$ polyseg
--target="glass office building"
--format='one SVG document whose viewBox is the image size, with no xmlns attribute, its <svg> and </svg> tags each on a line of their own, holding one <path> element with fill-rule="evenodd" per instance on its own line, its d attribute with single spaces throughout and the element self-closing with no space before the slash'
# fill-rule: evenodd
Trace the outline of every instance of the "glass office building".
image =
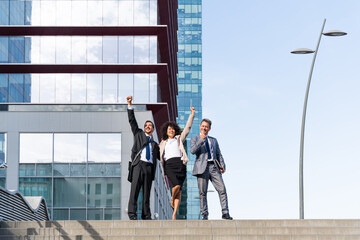
<svg viewBox="0 0 360 240">
<path fill-rule="evenodd" d="M 130 95 L 134 97 L 139 125 L 146 119 L 153 119 L 157 128 L 166 120 L 176 120 L 177 112 L 176 98 L 177 48 L 176 30 L 177 24 L 175 16 L 177 5 L 165 0 L 0 0 L 0 119 L 0 164 L 5 161 L 9 168 L 0 170 L 0 186 L 19 191 L 27 196 L 44 196 L 53 220 L 122 219 L 126 216 L 127 201 L 130 186 L 126 179 L 132 139 L 126 112 L 126 96 Z M 160 169 L 154 182 L 152 211 L 162 220 L 172 215 L 168 199 L 168 192 Z"/>
<path fill-rule="evenodd" d="M 187 165 L 187 180 L 185 186 L 188 191 L 184 191 L 181 207 L 179 213 L 182 219 L 199 219 L 200 206 L 199 199 L 199 194 L 196 177 L 191 176 L 195 159 L 195 156 L 190 153 L 190 139 L 199 134 L 199 127 L 202 116 L 202 28 L 202 0 L 178 0 L 178 45 L 179 47 L 178 54 L 178 115 L 177 120 L 181 128 L 185 127 L 190 112 L 190 106 L 195 106 L 196 113 L 192 128 L 187 138 L 188 151 L 189 161 Z"/>
</svg>

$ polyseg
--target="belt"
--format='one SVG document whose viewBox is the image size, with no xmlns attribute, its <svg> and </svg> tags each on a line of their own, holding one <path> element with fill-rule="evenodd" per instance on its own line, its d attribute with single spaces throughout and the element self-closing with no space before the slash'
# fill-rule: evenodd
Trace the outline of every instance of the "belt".
<svg viewBox="0 0 360 240">
<path fill-rule="evenodd" d="M 214 161 L 209 161 L 206 163 L 210 164 L 214 164 Z"/>
</svg>

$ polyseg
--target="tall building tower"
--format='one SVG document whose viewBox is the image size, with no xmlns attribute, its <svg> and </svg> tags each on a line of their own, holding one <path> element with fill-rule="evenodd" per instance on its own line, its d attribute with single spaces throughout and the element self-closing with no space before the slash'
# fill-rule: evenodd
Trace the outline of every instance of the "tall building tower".
<svg viewBox="0 0 360 240">
<path fill-rule="evenodd" d="M 190 112 L 190 106 L 194 106 L 196 110 L 195 120 L 186 141 L 188 146 L 188 155 L 190 160 L 187 165 L 187 178 L 185 186 L 187 191 L 184 191 L 179 213 L 181 219 L 199 219 L 200 208 L 199 195 L 196 178 L 191 175 L 195 159 L 195 156 L 190 153 L 190 139 L 199 134 L 199 127 L 202 116 L 202 0 L 178 0 L 178 43 L 179 47 L 178 54 L 178 64 L 179 68 L 178 77 L 178 115 L 177 120 L 181 128 L 184 128 Z"/>
<path fill-rule="evenodd" d="M 127 206 L 130 185 L 127 180 L 128 166 L 133 139 L 127 117 L 126 95 L 134 96 L 136 116 L 140 127 L 148 119 L 153 120 L 158 131 L 164 121 L 175 120 L 177 116 L 177 34 L 177 1 L 157 0 L 0 0 L 0 165 L 5 160 L 8 167 L 0 170 L 0 185 L 12 190 L 18 190 L 26 196 L 42 196 L 46 199 L 52 220 L 127 219 Z M 171 217 L 170 194 L 159 165 L 151 196 L 153 218 L 166 219 Z M 159 141 L 157 132 L 154 138 Z"/>
</svg>

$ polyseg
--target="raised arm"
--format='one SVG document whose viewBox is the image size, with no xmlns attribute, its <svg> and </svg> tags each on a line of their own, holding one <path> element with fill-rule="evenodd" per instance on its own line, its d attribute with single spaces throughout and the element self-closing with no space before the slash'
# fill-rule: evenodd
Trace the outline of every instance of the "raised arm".
<svg viewBox="0 0 360 240">
<path fill-rule="evenodd" d="M 131 128 L 132 131 L 134 135 L 141 130 L 138 126 L 135 116 L 133 107 L 132 106 L 132 96 L 128 96 L 127 98 L 128 108 L 128 117 Z"/>
<path fill-rule="evenodd" d="M 203 139 L 197 136 L 196 136 L 192 138 L 191 137 L 190 147 L 190 151 L 192 154 L 196 154 L 200 149 L 202 145 L 203 143 L 204 145 L 205 139 Z"/>
<path fill-rule="evenodd" d="M 184 142 L 186 138 L 189 133 L 194 119 L 195 113 L 195 109 L 194 107 L 190 107 L 191 113 L 189 116 L 188 120 L 185 127 L 180 136 L 180 140 L 183 142 Z"/>
</svg>

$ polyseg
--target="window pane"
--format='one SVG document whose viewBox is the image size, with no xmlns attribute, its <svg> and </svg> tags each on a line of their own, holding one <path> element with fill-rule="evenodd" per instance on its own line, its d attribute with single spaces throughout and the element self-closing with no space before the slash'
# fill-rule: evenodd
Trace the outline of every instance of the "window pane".
<svg viewBox="0 0 360 240">
<path fill-rule="evenodd" d="M 151 0 L 150 3 L 150 20 L 149 24 L 152 25 L 157 25 L 157 18 L 158 20 L 157 13 L 157 4 L 158 4 L 156 0 L 155 1 Z"/>
<path fill-rule="evenodd" d="M 86 184 L 85 178 L 54 178 L 54 206 L 57 207 L 85 207 L 86 205 L 86 197 L 85 188 Z"/>
<path fill-rule="evenodd" d="M 103 102 L 106 103 L 116 103 L 117 97 L 117 82 L 118 82 L 117 78 L 117 74 L 104 74 L 103 77 Z"/>
<path fill-rule="evenodd" d="M 72 74 L 71 83 L 71 102 L 74 103 L 85 103 L 86 101 L 86 75 L 84 74 Z"/>
<path fill-rule="evenodd" d="M 112 0 L 106 0 L 108 1 L 103 1 L 103 25 L 106 26 L 110 26 L 110 25 L 114 26 L 118 25 L 118 1 Z"/>
<path fill-rule="evenodd" d="M 25 196 L 42 196 L 45 198 L 47 206 L 50 207 L 52 206 L 52 179 L 50 178 L 19 178 L 19 191 Z"/>
<path fill-rule="evenodd" d="M 40 62 L 40 41 L 41 37 L 37 36 L 32 36 L 31 39 L 31 47 L 30 49 L 26 49 L 26 52 L 30 51 L 30 61 L 31 63 L 35 63 L 39 64 Z"/>
<path fill-rule="evenodd" d="M 90 194 L 88 194 L 88 207 L 120 207 L 120 189 L 121 179 L 119 178 L 88 178 L 88 182 L 90 190 Z M 108 186 L 111 186 L 111 190 L 110 194 L 108 190 Z"/>
<path fill-rule="evenodd" d="M 150 36 L 150 58 L 149 62 L 152 63 L 157 63 L 158 48 L 157 47 L 157 37 L 155 36 Z"/>
<path fill-rule="evenodd" d="M 72 3 L 72 25 L 75 26 L 86 26 L 87 24 L 87 11 L 83 11 L 86 9 L 87 9 L 87 1 L 79 0 L 73 0 Z"/>
<path fill-rule="evenodd" d="M 4 164 L 5 163 L 6 163 L 6 135 L 5 133 L 0 133 L 0 166 Z"/>
<path fill-rule="evenodd" d="M 43 36 L 41 37 L 40 38 L 40 63 L 53 64 L 55 64 L 55 37 L 53 36 Z"/>
<path fill-rule="evenodd" d="M 88 134 L 88 162 L 96 163 L 101 162 L 121 162 L 121 134 L 117 134 Z"/>
<path fill-rule="evenodd" d="M 88 74 L 87 77 L 87 103 L 101 103 L 102 101 L 102 75 L 100 74 Z"/>
<path fill-rule="evenodd" d="M 56 102 L 59 103 L 70 103 L 70 90 L 71 92 L 70 79 L 71 75 L 69 74 L 57 74 L 56 77 Z"/>
<path fill-rule="evenodd" d="M 70 167 L 70 175 L 73 176 L 86 176 L 86 164 L 71 164 Z"/>
<path fill-rule="evenodd" d="M 54 176 L 69 176 L 69 164 L 58 164 L 54 163 Z"/>
<path fill-rule="evenodd" d="M 8 57 L 9 51 L 9 37 L 5 37 L 1 36 L 0 39 L 0 63 L 7 63 L 9 59 Z"/>
<path fill-rule="evenodd" d="M 137 63 L 149 63 L 150 61 L 150 38 L 147 36 L 135 36 L 134 39 L 134 62 Z"/>
<path fill-rule="evenodd" d="M 120 220 L 120 209 L 105 209 L 104 220 Z"/>
<path fill-rule="evenodd" d="M 148 103 L 149 101 L 149 78 L 149 74 L 134 74 L 134 102 L 139 103 Z"/>
<path fill-rule="evenodd" d="M 134 1 L 134 16 L 136 16 L 136 18 L 134 18 L 134 25 L 149 25 L 150 15 L 150 5 L 149 0 L 143 0 L 141 1 Z"/>
<path fill-rule="evenodd" d="M 102 24 L 102 1 L 88 1 L 88 9 L 87 7 L 88 15 L 87 13 L 88 21 L 88 26 L 101 26 Z"/>
<path fill-rule="evenodd" d="M 9 102 L 23 102 L 24 96 L 24 79 L 23 74 L 9 74 Z"/>
<path fill-rule="evenodd" d="M 10 21 L 10 25 L 24 25 L 24 14 L 25 6 L 24 1 L 10 1 Z M 11 14 L 12 13 L 17 13 L 15 14 Z"/>
<path fill-rule="evenodd" d="M 134 20 L 133 9 L 134 11 L 133 1 L 123 0 L 125 1 L 119 1 L 119 25 L 122 26 L 129 26 L 133 25 L 133 18 Z"/>
<path fill-rule="evenodd" d="M 61 36 L 57 36 L 56 39 L 56 63 L 59 64 L 70 64 L 71 62 L 71 37 L 66 36 L 66 37 Z"/>
<path fill-rule="evenodd" d="M 70 212 L 70 220 L 86 220 L 86 210 L 84 209 L 71 209 Z"/>
<path fill-rule="evenodd" d="M 88 37 L 87 40 L 87 63 L 102 63 L 102 37 Z"/>
<path fill-rule="evenodd" d="M 109 36 L 107 37 L 103 37 L 103 62 L 106 63 L 117 63 L 118 61 L 117 57 L 118 51 L 118 37 Z"/>
<path fill-rule="evenodd" d="M 72 63 L 86 63 L 86 49 L 87 51 L 86 44 L 86 37 L 82 37 L 82 36 L 80 37 L 72 37 L 72 41 L 71 48 L 72 49 L 71 53 Z"/>
<path fill-rule="evenodd" d="M 55 6 L 56 1 L 50 0 L 46 1 L 42 0 L 41 3 L 41 25 L 44 26 L 55 26 L 56 14 L 56 4 Z"/>
<path fill-rule="evenodd" d="M 0 103 L 8 102 L 8 95 L 9 79 L 9 75 L 7 74 L 0 74 Z"/>
<path fill-rule="evenodd" d="M 40 74 L 40 87 L 41 85 L 40 94 L 40 103 L 55 103 L 55 75 L 53 74 Z"/>
<path fill-rule="evenodd" d="M 118 83 L 119 89 L 119 95 L 118 102 L 121 103 L 126 103 L 126 97 L 128 96 L 132 96 L 134 95 L 133 88 L 133 74 L 119 74 L 118 77 L 119 85 Z"/>
<path fill-rule="evenodd" d="M 86 134 L 54 134 L 54 162 L 61 163 L 79 163 L 86 162 L 87 146 L 87 138 Z"/>
<path fill-rule="evenodd" d="M 37 176 L 52 176 L 52 164 L 37 164 L 36 167 Z"/>
<path fill-rule="evenodd" d="M 53 220 L 69 220 L 69 209 L 54 209 L 53 212 Z"/>
<path fill-rule="evenodd" d="M 134 61 L 133 49 L 134 47 L 134 37 L 130 36 L 119 36 L 119 63 L 133 63 Z"/>
<path fill-rule="evenodd" d="M 33 134 L 22 133 L 20 136 L 20 163 L 52 163 L 52 149 L 53 141 L 52 134 Z"/>
<path fill-rule="evenodd" d="M 150 101 L 151 103 L 155 103 L 158 102 L 157 89 L 158 91 L 157 74 L 150 74 Z"/>
<path fill-rule="evenodd" d="M 88 219 L 86 220 L 103 220 L 103 209 L 88 209 Z"/>
<path fill-rule="evenodd" d="M 19 175 L 20 177 L 29 176 L 36 176 L 35 171 L 35 164 L 20 164 L 19 167 Z"/>
<path fill-rule="evenodd" d="M 61 1 L 57 0 L 56 3 L 56 25 L 59 26 L 70 26 L 71 24 L 71 1 L 65 0 L 66 1 Z M 34 2 L 33 0 L 32 2 Z"/>
</svg>

